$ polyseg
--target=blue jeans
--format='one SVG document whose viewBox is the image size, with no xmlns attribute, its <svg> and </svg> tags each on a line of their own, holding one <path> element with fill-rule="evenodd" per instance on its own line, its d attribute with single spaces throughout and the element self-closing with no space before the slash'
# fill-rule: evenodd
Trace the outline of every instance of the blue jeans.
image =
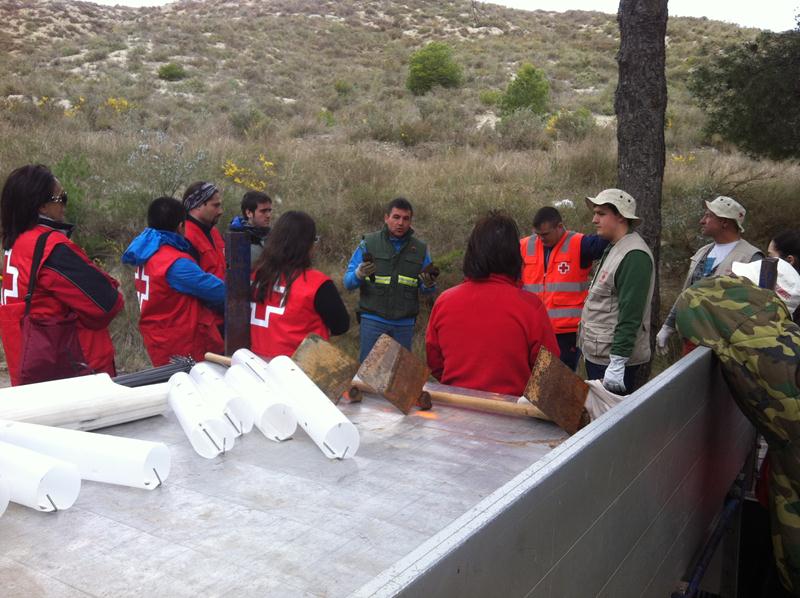
<svg viewBox="0 0 800 598">
<path fill-rule="evenodd" d="M 560 351 L 560 360 L 574 371 L 576 370 L 581 352 L 576 345 L 576 341 L 577 333 L 562 333 L 556 334 L 556 338 Z"/>
<path fill-rule="evenodd" d="M 387 334 L 403 346 L 410 351 L 413 337 L 414 329 L 413 325 L 396 326 L 362 317 L 360 324 L 360 350 L 359 361 L 363 362 L 366 357 L 372 349 L 378 338 L 383 334 Z"/>
<path fill-rule="evenodd" d="M 606 371 L 607 365 L 595 364 L 585 359 L 585 365 L 587 377 L 587 380 L 602 380 Z M 623 380 L 626 390 L 623 395 L 631 394 L 635 389 L 634 384 L 635 378 L 638 371 L 641 366 L 640 365 L 626 366 Z"/>
</svg>

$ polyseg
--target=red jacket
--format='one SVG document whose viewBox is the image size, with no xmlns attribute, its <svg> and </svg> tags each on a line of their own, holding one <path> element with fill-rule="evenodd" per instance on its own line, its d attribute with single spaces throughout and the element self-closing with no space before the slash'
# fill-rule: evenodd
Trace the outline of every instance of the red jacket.
<svg viewBox="0 0 800 598">
<path fill-rule="evenodd" d="M 139 326 L 146 349 L 154 366 L 166 365 L 172 355 L 190 356 L 197 361 L 203 360 L 207 351 L 223 353 L 223 342 L 215 322 L 215 314 L 196 297 L 176 291 L 169 286 L 166 275 L 173 263 L 180 258 L 193 259 L 187 254 L 169 245 L 162 245 L 145 264 L 136 269 L 135 284 L 141 312 Z"/>
<path fill-rule="evenodd" d="M 524 391 L 540 347 L 544 346 L 555 355 L 559 354 L 558 345 L 544 306 L 536 296 L 523 290 L 509 277 L 502 275 L 492 275 L 487 279 L 470 279 L 442 293 L 435 303 L 429 320 L 426 337 L 427 362 L 434 376 L 444 384 L 520 396 Z"/>
<path fill-rule="evenodd" d="M 107 327 L 124 305 L 117 281 L 95 266 L 85 253 L 60 230 L 56 230 L 47 238 L 31 304 L 31 315 L 43 319 L 61 319 L 73 313 L 77 316 L 79 342 L 90 367 L 97 372 L 115 376 L 114 349 Z M 18 237 L 10 250 L 4 251 L 1 308 L 5 313 L 19 319 L 17 324 L 7 321 L 3 327 L 3 342 L 12 385 L 19 382 L 18 362 L 21 345 L 21 322 L 24 300 L 28 287 L 35 245 L 40 235 L 54 229 L 41 223 Z"/>
<path fill-rule="evenodd" d="M 581 268 L 581 244 L 582 234 L 568 231 L 550 251 L 547 268 L 545 272 L 544 247 L 540 238 L 536 236 L 524 237 L 520 242 L 520 248 L 524 263 L 522 279 L 525 290 L 536 294 L 544 303 L 556 334 L 577 332 L 583 306 L 588 293 L 591 265 L 587 268 Z"/>
<path fill-rule="evenodd" d="M 226 277 L 225 248 L 224 241 L 221 235 L 215 227 L 211 227 L 208 233 L 193 219 L 187 218 L 185 225 L 185 236 L 198 253 L 198 264 L 204 271 L 214 275 L 224 281 Z"/>
<path fill-rule="evenodd" d="M 283 292 L 273 292 L 261 303 L 251 303 L 251 347 L 253 352 L 264 357 L 270 358 L 280 355 L 291 356 L 306 336 L 312 333 L 317 334 L 327 340 L 330 336 L 330 332 L 314 306 L 315 297 L 321 285 L 331 279 L 318 270 L 308 269 L 291 284 L 288 302 L 282 306 Z"/>
</svg>

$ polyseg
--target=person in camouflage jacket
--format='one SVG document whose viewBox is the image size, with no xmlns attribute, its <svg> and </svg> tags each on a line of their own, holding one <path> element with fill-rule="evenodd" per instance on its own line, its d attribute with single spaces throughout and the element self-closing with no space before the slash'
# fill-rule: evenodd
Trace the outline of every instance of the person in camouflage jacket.
<svg viewBox="0 0 800 598">
<path fill-rule="evenodd" d="M 719 358 L 724 376 L 734 399 L 742 411 L 768 442 L 770 515 L 774 553 L 781 582 L 794 595 L 800 595 L 800 327 L 794 323 L 786 306 L 773 291 L 760 288 L 747 279 L 734 276 L 723 276 L 702 280 L 681 293 L 677 302 L 677 327 L 680 334 L 694 344 L 711 348 Z"/>
</svg>

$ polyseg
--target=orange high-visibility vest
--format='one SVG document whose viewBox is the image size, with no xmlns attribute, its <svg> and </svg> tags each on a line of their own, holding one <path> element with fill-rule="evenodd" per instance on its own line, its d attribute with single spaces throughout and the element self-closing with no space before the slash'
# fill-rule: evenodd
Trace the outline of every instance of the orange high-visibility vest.
<svg viewBox="0 0 800 598">
<path fill-rule="evenodd" d="M 580 268 L 580 250 L 582 234 L 568 230 L 550 252 L 546 272 L 544 258 L 544 245 L 535 234 L 520 240 L 520 250 L 524 262 L 522 279 L 524 290 L 537 294 L 545 306 L 556 334 L 577 332 L 582 308 L 588 292 L 591 265 L 587 268 Z"/>
</svg>

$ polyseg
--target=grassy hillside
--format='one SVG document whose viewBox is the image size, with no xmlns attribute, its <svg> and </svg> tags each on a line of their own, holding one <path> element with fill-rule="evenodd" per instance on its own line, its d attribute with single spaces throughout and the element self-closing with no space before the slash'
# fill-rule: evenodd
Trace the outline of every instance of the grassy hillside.
<svg viewBox="0 0 800 598">
<path fill-rule="evenodd" d="M 444 285 L 458 282 L 460 254 L 474 218 L 489 208 L 507 208 L 526 232 L 535 209 L 560 198 L 576 199 L 614 184 L 616 167 L 613 104 L 619 35 L 614 16 L 590 12 L 525 12 L 484 4 L 475 16 L 468 2 L 445 1 L 183 1 L 160 8 L 133 9 L 54 0 L 0 1 L 0 177 L 21 164 L 40 161 L 53 167 L 70 192 L 69 218 L 80 226 L 76 239 L 124 283 L 128 297 L 128 315 L 115 323 L 114 340 L 127 370 L 146 364 L 135 327 L 137 308 L 130 273 L 117 264 L 121 250 L 144 224 L 144 208 L 155 195 L 178 192 L 196 178 L 214 179 L 224 187 L 227 220 L 236 213 L 245 182 L 263 186 L 287 208 L 306 209 L 316 218 L 322 237 L 318 264 L 337 279 L 358 238 L 380 224 L 382 205 L 393 196 L 404 194 L 416 205 L 415 226 L 445 270 Z M 777 231 L 799 222 L 797 166 L 753 161 L 716 140 L 703 138 L 703 114 L 692 104 L 686 90 L 686 76 L 697 61 L 710 59 L 722 44 L 754 37 L 758 31 L 701 19 L 675 18 L 668 23 L 668 159 L 664 193 L 664 254 L 665 305 L 674 297 L 674 284 L 697 240 L 695 223 L 701 212 L 701 200 L 722 193 L 738 197 L 748 208 L 748 238 L 763 245 Z M 552 87 L 551 111 L 589 108 L 599 125 L 581 139 L 556 125 L 523 118 L 497 125 L 493 100 L 525 61 L 545 70 Z M 432 39 L 449 43 L 465 70 L 463 87 L 415 97 L 404 88 L 409 55 Z M 565 215 L 571 227 L 588 231 L 589 214 L 579 200 Z M 176 80 L 160 79 L 158 71 L 170 63 L 185 76 Z M 357 342 L 357 328 L 340 342 L 352 349 Z"/>
</svg>

